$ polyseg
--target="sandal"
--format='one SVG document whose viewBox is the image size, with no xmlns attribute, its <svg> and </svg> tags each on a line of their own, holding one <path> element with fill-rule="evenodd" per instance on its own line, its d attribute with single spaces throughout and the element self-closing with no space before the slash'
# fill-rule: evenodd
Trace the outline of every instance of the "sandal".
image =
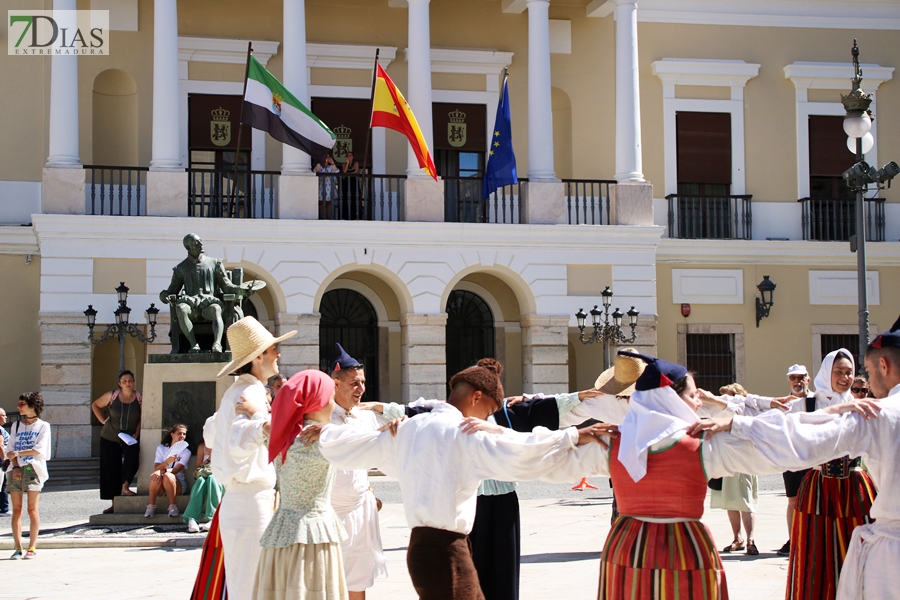
<svg viewBox="0 0 900 600">
<path fill-rule="evenodd" d="M 745 549 L 745 545 L 744 541 L 737 541 L 737 540 L 722 549 L 722 553 L 728 553 L 740 551 Z"/>
<path fill-rule="evenodd" d="M 110 506 L 102 511 L 103 514 L 113 514 L 114 512 L 114 506 Z"/>
<path fill-rule="evenodd" d="M 135 496 L 138 494 L 137 493 L 130 490 L 130 488 L 124 488 L 121 493 L 120 495 L 125 496 Z"/>
<path fill-rule="evenodd" d="M 747 544 L 746 551 L 747 555 L 755 556 L 760 554 L 755 543 L 751 541 Z"/>
</svg>

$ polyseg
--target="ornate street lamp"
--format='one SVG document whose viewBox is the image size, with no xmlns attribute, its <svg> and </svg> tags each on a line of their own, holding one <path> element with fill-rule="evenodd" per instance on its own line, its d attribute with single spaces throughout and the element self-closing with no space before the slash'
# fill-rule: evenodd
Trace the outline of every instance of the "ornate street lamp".
<svg viewBox="0 0 900 600">
<path fill-rule="evenodd" d="M 841 100 L 846 112 L 843 124 L 844 129 L 848 136 L 848 149 L 856 154 L 857 162 L 843 174 L 848 186 L 856 195 L 855 209 L 856 217 L 856 233 L 851 238 L 851 250 L 857 253 L 859 343 L 857 364 L 860 371 L 864 372 L 863 358 L 868 344 L 869 315 L 867 293 L 866 258 L 866 227 L 864 193 L 868 191 L 868 184 L 874 184 L 877 190 L 890 186 L 890 181 L 900 173 L 900 167 L 894 162 L 887 163 L 881 170 L 869 166 L 864 160 L 864 155 L 874 147 L 875 140 L 870 131 L 874 116 L 869 108 L 872 101 L 872 94 L 865 93 L 861 86 L 862 80 L 862 71 L 859 61 L 859 51 L 856 38 L 852 50 L 854 73 L 852 80 L 853 87 L 849 95 L 841 95 Z"/>
<path fill-rule="evenodd" d="M 758 327 L 762 318 L 768 318 L 770 310 L 773 305 L 773 294 L 776 287 L 776 284 L 770 280 L 768 275 L 764 275 L 763 280 L 757 287 L 761 296 L 756 298 L 756 326 Z"/>
<path fill-rule="evenodd" d="M 613 293 L 608 285 L 601 294 L 603 308 L 602 312 L 596 304 L 590 312 L 593 330 L 586 338 L 585 331 L 587 315 L 581 307 L 575 315 L 580 333 L 580 340 L 582 344 L 589 344 L 603 342 L 604 346 L 604 369 L 609 369 L 611 362 L 609 352 L 609 346 L 610 342 L 621 344 L 633 343 L 636 339 L 636 329 L 639 313 L 633 305 L 624 315 L 617 307 L 613 312 L 611 322 L 609 311 L 612 301 Z M 628 337 L 622 332 L 623 319 L 627 315 L 632 336 Z"/>
<path fill-rule="evenodd" d="M 113 336 L 117 336 L 119 343 L 119 374 L 124 370 L 124 355 L 125 341 L 127 336 L 135 337 L 143 343 L 152 343 L 156 338 L 155 328 L 159 311 L 153 302 L 145 313 L 150 329 L 150 337 L 144 336 L 137 325 L 129 323 L 131 308 L 127 306 L 127 297 L 129 289 L 123 281 L 116 289 L 118 305 L 114 312 L 115 318 L 115 323 L 108 325 L 100 338 L 94 339 L 94 330 L 97 312 L 91 304 L 84 312 L 89 330 L 88 340 L 93 344 L 100 344 L 105 342 Z"/>
</svg>

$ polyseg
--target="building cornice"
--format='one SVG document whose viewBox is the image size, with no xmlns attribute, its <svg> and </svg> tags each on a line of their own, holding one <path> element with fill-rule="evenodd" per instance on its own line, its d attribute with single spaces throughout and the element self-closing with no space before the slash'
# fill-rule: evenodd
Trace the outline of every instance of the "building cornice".
<svg viewBox="0 0 900 600">
<path fill-rule="evenodd" d="M 431 73 L 453 73 L 464 74 L 497 75 L 505 68 L 511 64 L 514 53 L 480 49 L 431 48 Z M 408 48 L 403 50 L 404 58 L 408 61 Z"/>
<path fill-rule="evenodd" d="M 131 247 L 162 242 L 179 245 L 186 232 L 196 232 L 210 245 L 275 245 L 302 248 L 338 248 L 346 246 L 357 248 L 363 244 L 370 248 L 452 248 L 527 250 L 539 249 L 568 251 L 582 254 L 599 251 L 644 251 L 655 252 L 665 228 L 657 226 L 601 226 L 527 225 L 346 221 L 277 220 L 259 219 L 247 220 L 147 217 L 129 217 L 34 214 L 34 229 L 42 244 L 79 245 L 120 244 L 121 238 L 109 235 L 110 230 L 126 232 Z"/>
<path fill-rule="evenodd" d="M 246 64 L 247 46 L 251 40 L 239 39 L 213 38 L 186 36 L 178 36 L 178 55 L 179 61 L 188 62 L 200 62 L 234 64 Z M 262 40 L 252 40 L 253 55 L 263 66 L 267 65 L 269 59 L 278 52 L 279 42 Z"/>
<path fill-rule="evenodd" d="M 40 254 L 38 240 L 33 226 L 0 226 L 0 254 L 29 255 L 36 255 Z"/>
<path fill-rule="evenodd" d="M 673 58 L 664 58 L 651 64 L 654 75 L 660 78 L 664 85 L 721 86 L 728 87 L 745 87 L 748 80 L 757 76 L 761 65 L 738 60 L 685 59 Z"/>
<path fill-rule="evenodd" d="M 307 43 L 307 63 L 310 68 L 357 69 L 370 71 L 373 69 L 376 50 L 380 49 L 379 56 L 379 63 L 384 69 L 396 58 L 397 48 L 388 46 L 378 46 L 341 44 Z"/>
<path fill-rule="evenodd" d="M 900 30 L 900 5 L 890 0 L 857 0 L 849 2 L 845 0 L 730 0 L 726 2 L 719 0 L 641 0 L 637 14 L 638 22 L 654 23 L 807 28 L 877 30 Z M 602 18 L 614 13 L 617 0 L 595 0 L 586 6 L 586 16 Z"/>
<path fill-rule="evenodd" d="M 810 89 L 845 90 L 850 89 L 850 81 L 854 75 L 853 66 L 849 63 L 795 62 L 784 67 L 785 77 L 793 82 L 797 90 Z M 863 88 L 868 92 L 875 92 L 881 84 L 892 79 L 894 67 L 885 67 L 875 64 L 861 64 L 863 75 Z"/>
<path fill-rule="evenodd" d="M 858 264 L 856 255 L 849 252 L 849 242 L 782 241 L 756 240 L 683 240 L 666 238 L 661 241 L 657 253 L 657 264 L 703 265 L 726 265 L 749 264 L 854 267 Z M 869 268 L 883 266 L 900 266 L 900 242 L 867 243 L 866 249 Z"/>
</svg>

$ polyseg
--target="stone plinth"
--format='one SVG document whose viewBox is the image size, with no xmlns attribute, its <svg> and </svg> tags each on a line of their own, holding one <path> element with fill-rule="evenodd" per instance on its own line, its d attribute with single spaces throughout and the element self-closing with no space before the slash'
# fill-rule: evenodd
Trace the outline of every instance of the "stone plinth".
<svg viewBox="0 0 900 600">
<path fill-rule="evenodd" d="M 182 169 L 177 170 L 150 170 L 147 175 L 147 215 L 152 216 L 181 217 L 188 217 L 188 202 L 187 198 L 188 186 L 188 173 Z"/>
<path fill-rule="evenodd" d="M 401 342 L 402 402 L 408 403 L 422 397 L 429 399 L 446 399 L 446 313 L 440 314 L 404 314 L 400 316 L 401 334 Z"/>
<path fill-rule="evenodd" d="M 443 222 L 445 217 L 444 210 L 444 191 L 443 182 L 434 180 L 430 178 L 410 177 L 406 181 L 405 202 L 401 209 L 401 220 L 413 222 Z"/>
<path fill-rule="evenodd" d="M 46 406 L 42 416 L 51 426 L 52 447 L 50 456 L 61 458 L 82 458 L 91 456 L 91 346 L 87 339 L 88 333 L 83 313 L 56 313 L 42 312 L 39 316 L 41 335 L 41 392 Z"/>
<path fill-rule="evenodd" d="M 654 225 L 653 212 L 653 193 L 651 184 L 639 182 L 621 182 L 610 186 L 610 220 L 612 225 Z"/>
<path fill-rule="evenodd" d="M 84 214 L 86 205 L 85 188 L 85 170 L 79 165 L 77 168 L 44 168 L 42 180 L 42 212 L 48 214 Z"/>
<path fill-rule="evenodd" d="M 525 393 L 559 393 L 568 391 L 568 328 L 569 316 L 530 314 L 519 318 L 522 336 L 523 389 Z"/>
<path fill-rule="evenodd" d="M 281 373 L 289 376 L 305 369 L 319 369 L 319 325 L 320 317 L 318 313 L 306 314 L 278 313 L 275 320 L 276 326 L 276 337 L 283 335 L 293 330 L 299 332 L 295 336 L 279 343 L 279 349 L 281 356 L 279 360 L 279 369 Z"/>
<path fill-rule="evenodd" d="M 148 494 L 149 475 L 153 470 L 156 447 L 161 443 L 164 426 L 184 421 L 189 428 L 189 441 L 198 434 L 202 437 L 202 424 L 218 407 L 223 395 L 234 381 L 233 377 L 216 378 L 217 373 L 226 364 L 221 362 L 148 362 L 144 368 L 144 377 L 140 447 L 140 467 L 135 481 L 140 494 Z M 214 393 L 214 398 L 195 397 L 199 388 L 208 388 L 210 393 Z M 154 360 L 168 356 L 213 356 L 212 355 L 153 355 Z M 190 484 L 192 475 L 192 463 L 185 473 Z M 208 410 L 201 410 L 200 406 L 206 406 Z"/>
<path fill-rule="evenodd" d="M 317 220 L 319 215 L 318 204 L 318 177 L 310 172 L 305 173 L 283 173 L 279 176 L 277 207 L 277 219 L 292 219 Z"/>
<path fill-rule="evenodd" d="M 520 198 L 523 205 L 523 222 L 530 224 L 568 224 L 568 217 L 566 206 L 566 199 L 565 184 L 561 182 L 544 181 L 530 181 L 524 184 L 524 199 Z"/>
</svg>

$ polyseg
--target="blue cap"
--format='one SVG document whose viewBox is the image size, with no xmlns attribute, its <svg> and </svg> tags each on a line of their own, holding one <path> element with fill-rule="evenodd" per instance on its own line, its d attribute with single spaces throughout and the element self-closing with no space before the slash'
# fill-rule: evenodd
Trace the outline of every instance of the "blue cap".
<svg viewBox="0 0 900 600">
<path fill-rule="evenodd" d="M 877 349 L 889 347 L 900 347 L 900 318 L 893 324 L 890 330 L 879 335 L 869 344 L 869 349 Z"/>
<path fill-rule="evenodd" d="M 688 372 L 687 368 L 681 365 L 671 363 L 662 359 L 625 351 L 619 351 L 617 354 L 641 359 L 647 363 L 647 367 L 637 380 L 635 386 L 635 391 L 646 391 L 670 386 L 677 381 L 684 377 Z"/>
<path fill-rule="evenodd" d="M 347 353 L 339 343 L 335 343 L 339 352 L 339 356 L 334 362 L 332 366 L 332 371 L 337 371 L 343 369 L 355 369 L 364 367 L 361 363 Z"/>
</svg>

